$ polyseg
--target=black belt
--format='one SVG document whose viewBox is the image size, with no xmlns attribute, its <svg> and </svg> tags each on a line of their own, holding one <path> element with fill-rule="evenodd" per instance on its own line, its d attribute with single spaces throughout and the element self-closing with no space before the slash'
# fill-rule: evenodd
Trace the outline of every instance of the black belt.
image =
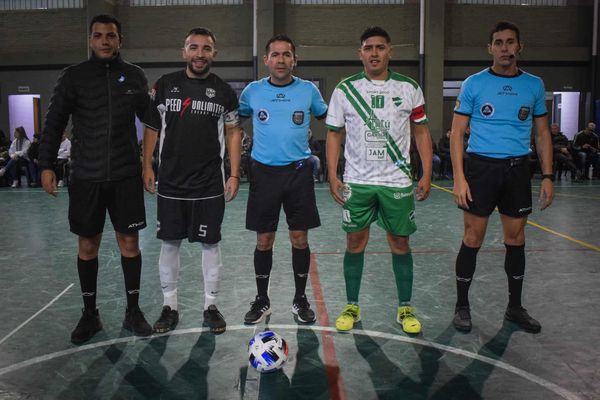
<svg viewBox="0 0 600 400">
<path fill-rule="evenodd" d="M 507 164 L 512 167 L 526 163 L 529 161 L 529 156 L 525 155 L 516 157 L 504 158 L 495 158 L 483 156 L 479 154 L 473 153 L 467 153 L 469 157 L 480 160 L 493 163 L 503 164 Z"/>
<path fill-rule="evenodd" d="M 311 158 L 306 158 L 308 159 L 303 159 L 295 161 L 289 164 L 283 165 L 270 165 L 264 164 L 254 159 L 251 160 L 258 165 L 258 166 L 273 169 L 282 170 L 290 170 L 288 169 L 298 170 L 304 168 L 304 167 L 309 165 L 310 162 L 312 162 Z"/>
</svg>

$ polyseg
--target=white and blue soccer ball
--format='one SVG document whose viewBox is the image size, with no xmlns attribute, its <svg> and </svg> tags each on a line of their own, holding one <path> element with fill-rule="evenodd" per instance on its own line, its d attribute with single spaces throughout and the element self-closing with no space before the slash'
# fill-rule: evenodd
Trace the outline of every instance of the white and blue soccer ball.
<svg viewBox="0 0 600 400">
<path fill-rule="evenodd" d="M 287 359 L 288 355 L 288 346 L 285 340 L 279 335 L 272 331 L 264 331 L 256 334 L 250 341 L 248 347 L 248 352 L 250 365 L 258 371 L 262 373 L 273 372 L 279 370 Z"/>
</svg>

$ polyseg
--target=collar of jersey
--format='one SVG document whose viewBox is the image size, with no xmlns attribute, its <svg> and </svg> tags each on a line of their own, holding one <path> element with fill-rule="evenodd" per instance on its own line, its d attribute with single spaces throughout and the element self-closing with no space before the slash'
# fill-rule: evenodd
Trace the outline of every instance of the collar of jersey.
<svg viewBox="0 0 600 400">
<path fill-rule="evenodd" d="M 384 80 L 375 80 L 381 82 L 386 82 L 391 79 L 391 77 L 393 72 L 389 69 L 387 69 L 388 74 L 386 79 Z M 362 77 L 369 81 L 369 82 L 373 82 L 374 81 L 370 79 L 363 70 L 361 73 Z"/>
<path fill-rule="evenodd" d="M 518 77 L 523 74 L 523 71 L 520 69 L 518 69 L 518 72 L 514 75 L 506 76 L 508 75 L 502 75 L 495 73 L 492 69 L 492 67 L 489 67 L 488 70 L 489 73 L 495 76 L 505 78 L 514 78 Z"/>
<path fill-rule="evenodd" d="M 294 84 L 297 80 L 298 79 L 294 76 L 292 76 L 292 81 L 284 85 L 278 85 L 271 82 L 271 78 L 269 76 L 266 80 L 266 81 L 268 84 L 269 85 L 276 88 L 281 88 L 290 86 Z"/>
</svg>

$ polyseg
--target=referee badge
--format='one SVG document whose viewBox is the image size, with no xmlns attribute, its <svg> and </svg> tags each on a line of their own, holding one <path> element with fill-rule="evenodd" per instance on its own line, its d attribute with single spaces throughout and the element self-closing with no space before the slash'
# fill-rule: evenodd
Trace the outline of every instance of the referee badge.
<svg viewBox="0 0 600 400">
<path fill-rule="evenodd" d="M 292 119 L 295 125 L 302 125 L 304 121 L 304 112 L 302 111 L 294 111 L 293 114 Z"/>
<path fill-rule="evenodd" d="M 485 118 L 491 118 L 493 115 L 495 110 L 493 104 L 489 103 L 486 103 L 481 106 L 480 111 L 481 115 Z"/>
<path fill-rule="evenodd" d="M 518 116 L 519 120 L 524 121 L 527 119 L 530 113 L 530 107 L 529 107 L 524 106 L 519 109 Z"/>
</svg>

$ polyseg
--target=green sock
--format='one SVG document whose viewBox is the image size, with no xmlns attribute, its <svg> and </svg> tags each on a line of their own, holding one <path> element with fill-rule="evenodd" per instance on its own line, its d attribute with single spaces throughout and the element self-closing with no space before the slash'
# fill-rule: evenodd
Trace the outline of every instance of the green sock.
<svg viewBox="0 0 600 400">
<path fill-rule="evenodd" d="M 392 258 L 393 270 L 395 277 L 398 295 L 399 303 L 400 306 L 409 305 L 411 300 L 413 280 L 413 260 L 412 255 L 410 252 L 404 255 L 392 254 Z"/>
<path fill-rule="evenodd" d="M 358 304 L 358 300 L 364 263 L 364 251 L 359 253 L 351 253 L 346 250 L 344 257 L 343 265 L 345 282 L 346 288 L 347 302 L 350 303 Z"/>
</svg>

